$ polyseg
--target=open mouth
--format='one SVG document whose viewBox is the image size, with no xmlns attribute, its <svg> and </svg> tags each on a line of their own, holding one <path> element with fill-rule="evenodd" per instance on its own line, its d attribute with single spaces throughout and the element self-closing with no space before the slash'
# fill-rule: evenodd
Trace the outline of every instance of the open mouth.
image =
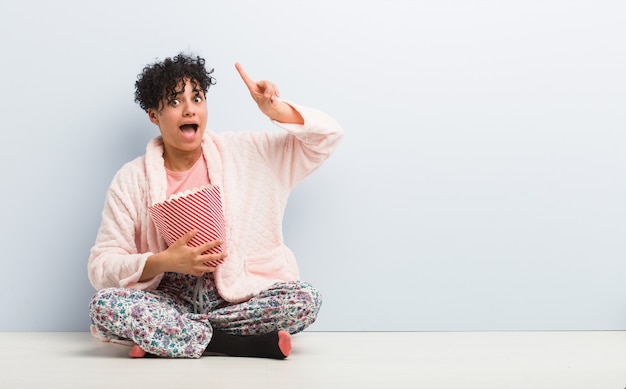
<svg viewBox="0 0 626 389">
<path fill-rule="evenodd" d="M 184 124 L 179 127 L 182 133 L 186 136 L 192 136 L 197 132 L 198 126 L 197 124 Z"/>
</svg>

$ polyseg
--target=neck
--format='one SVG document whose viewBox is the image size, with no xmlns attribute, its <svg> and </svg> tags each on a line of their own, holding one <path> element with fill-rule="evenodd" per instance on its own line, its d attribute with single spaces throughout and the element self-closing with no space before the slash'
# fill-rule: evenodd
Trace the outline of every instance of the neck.
<svg viewBox="0 0 626 389">
<path fill-rule="evenodd" d="M 191 152 L 176 153 L 169 150 L 165 149 L 163 154 L 164 162 L 165 167 L 169 170 L 175 172 L 181 172 L 189 170 L 198 160 L 202 155 L 201 148 Z"/>
</svg>

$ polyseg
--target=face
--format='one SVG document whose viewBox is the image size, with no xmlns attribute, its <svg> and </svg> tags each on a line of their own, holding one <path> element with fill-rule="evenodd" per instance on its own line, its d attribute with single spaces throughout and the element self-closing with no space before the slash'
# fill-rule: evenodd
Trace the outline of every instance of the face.
<svg viewBox="0 0 626 389">
<path fill-rule="evenodd" d="M 188 156 L 195 153 L 200 154 L 202 138 L 205 130 L 207 118 L 207 109 L 205 97 L 202 90 L 194 89 L 193 84 L 187 78 L 184 85 L 180 83 L 175 96 L 166 96 L 163 100 L 160 109 L 149 109 L 148 114 L 151 121 L 159 127 L 164 143 L 166 159 L 181 156 Z"/>
</svg>

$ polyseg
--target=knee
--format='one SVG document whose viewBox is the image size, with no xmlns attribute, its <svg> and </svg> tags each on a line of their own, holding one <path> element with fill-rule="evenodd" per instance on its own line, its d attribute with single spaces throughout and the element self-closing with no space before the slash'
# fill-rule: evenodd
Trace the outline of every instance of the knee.
<svg viewBox="0 0 626 389">
<path fill-rule="evenodd" d="M 105 316 L 110 317 L 118 308 L 118 303 L 129 295 L 129 291 L 123 288 L 117 288 L 113 287 L 103 289 L 95 293 L 92 298 L 89 305 L 89 310 L 92 321 L 93 322 L 104 319 Z"/>
<path fill-rule="evenodd" d="M 291 333 L 301 332 L 315 322 L 322 303 L 322 297 L 319 291 L 308 283 L 303 282 L 299 284 L 298 288 L 293 297 L 291 304 L 293 304 L 288 310 L 292 311 L 288 315 L 292 317 L 297 325 L 293 326 L 290 330 Z"/>
<path fill-rule="evenodd" d="M 117 295 L 116 288 L 106 288 L 96 292 L 93 296 L 90 302 L 90 311 L 93 311 L 96 307 L 101 306 L 108 305 L 108 303 L 113 297 Z"/>
<path fill-rule="evenodd" d="M 310 284 L 306 282 L 301 282 L 298 290 L 296 293 L 296 299 L 303 307 L 308 309 L 316 316 L 322 304 L 322 297 L 320 292 Z"/>
</svg>

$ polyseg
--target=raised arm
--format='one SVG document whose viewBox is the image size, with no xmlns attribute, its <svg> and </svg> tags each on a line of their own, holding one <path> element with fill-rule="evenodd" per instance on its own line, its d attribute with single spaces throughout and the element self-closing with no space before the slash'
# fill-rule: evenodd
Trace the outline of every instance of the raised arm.
<svg viewBox="0 0 626 389">
<path fill-rule="evenodd" d="M 304 120 L 298 111 L 295 110 L 291 105 L 279 100 L 280 94 L 276 85 L 268 80 L 256 81 L 252 80 L 239 63 L 236 63 L 235 66 L 252 97 L 262 112 L 271 119 L 282 123 L 299 124 L 304 124 Z"/>
</svg>

